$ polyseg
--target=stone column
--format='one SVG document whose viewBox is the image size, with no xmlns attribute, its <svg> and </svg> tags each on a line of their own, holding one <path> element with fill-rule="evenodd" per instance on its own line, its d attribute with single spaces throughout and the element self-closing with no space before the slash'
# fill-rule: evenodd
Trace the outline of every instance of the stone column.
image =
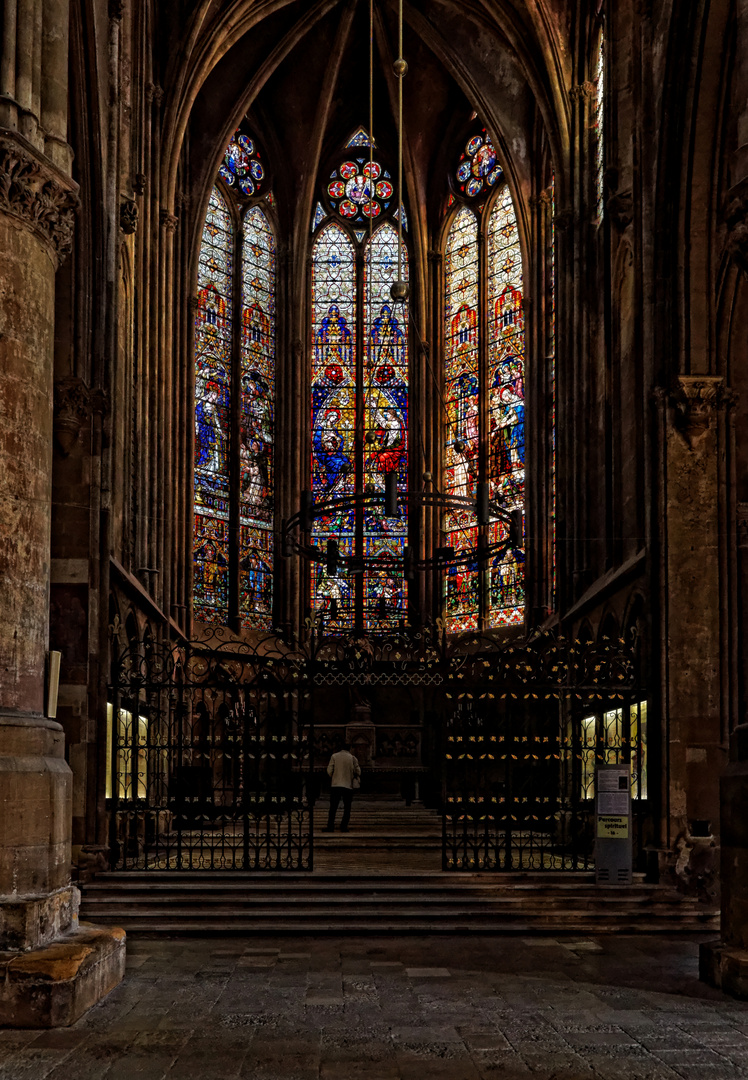
<svg viewBox="0 0 748 1080">
<path fill-rule="evenodd" d="M 725 637 L 723 597 L 727 573 L 719 539 L 725 534 L 725 463 L 730 436 L 729 411 L 735 398 L 720 376 L 681 376 L 673 392 L 658 391 L 660 410 L 660 581 L 662 724 L 661 756 L 665 776 L 662 797 L 661 871 L 681 889 L 712 902 L 716 901 L 718 850 L 712 832 L 717 833 L 719 820 L 718 779 L 725 764 L 729 719 L 721 666 Z"/>
<path fill-rule="evenodd" d="M 0 128 L 0 468 L 0 835 L 0 951 L 0 1024 L 35 1027 L 70 1023 L 122 977 L 125 935 L 108 931 L 80 931 L 77 924 L 78 892 L 70 883 L 72 773 L 65 761 L 62 726 L 46 718 L 45 681 L 49 615 L 54 296 L 56 267 L 72 245 L 76 184 L 19 132 Z"/>
</svg>

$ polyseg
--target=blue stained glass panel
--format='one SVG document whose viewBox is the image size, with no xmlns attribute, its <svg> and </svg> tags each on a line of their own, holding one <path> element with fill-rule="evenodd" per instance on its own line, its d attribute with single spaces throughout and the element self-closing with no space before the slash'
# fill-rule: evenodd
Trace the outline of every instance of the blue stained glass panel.
<svg viewBox="0 0 748 1080">
<path fill-rule="evenodd" d="M 229 570 L 229 524 L 230 502 L 229 479 L 231 358 L 232 334 L 233 231 L 228 207 L 219 190 L 214 188 L 210 197 L 199 256 L 197 310 L 195 321 L 195 445 L 194 472 L 194 614 L 200 621 L 224 623 L 228 616 Z"/>
<path fill-rule="evenodd" d="M 446 437 L 444 452 L 445 489 L 448 494 L 475 498 L 478 480 L 480 431 L 479 306 L 479 273 L 478 224 L 475 214 L 464 206 L 457 214 L 448 233 L 445 254 L 445 377 Z M 480 607 L 479 598 L 480 585 L 477 567 L 453 568 L 445 577 L 445 615 L 448 631 L 455 632 L 477 628 Z M 446 514 L 443 524 L 445 546 L 453 547 L 457 553 L 476 548 L 477 540 L 477 525 L 475 513 L 468 510 Z"/>
<path fill-rule="evenodd" d="M 356 317 L 355 256 L 352 243 L 342 228 L 331 222 L 317 237 L 313 251 L 312 292 L 312 492 L 316 504 L 330 497 L 353 493 L 355 489 L 356 367 Z M 312 607 L 325 614 L 328 628 L 342 631 L 353 629 L 355 619 L 353 579 L 340 569 L 336 575 L 328 575 L 323 561 L 312 568 Z M 354 540 L 353 512 L 328 515 L 315 521 L 313 537 L 323 555 L 329 539 L 336 539 L 341 554 L 352 553 Z"/>
<path fill-rule="evenodd" d="M 393 304 L 389 289 L 398 276 L 398 236 L 391 224 L 383 224 L 366 245 L 364 260 L 364 315 L 366 331 L 364 362 L 364 487 L 367 492 L 384 492 L 386 473 L 396 471 L 398 491 L 407 492 L 408 481 L 408 304 Z M 382 630 L 395 627 L 406 614 L 407 586 L 399 567 L 390 571 L 367 572 L 364 581 L 364 628 Z M 408 532 L 407 510 L 402 502 L 399 517 L 389 518 L 379 509 L 366 513 L 364 521 L 365 551 L 401 559 Z M 404 280 L 408 280 L 407 250 L 402 246 Z"/>
<path fill-rule="evenodd" d="M 488 270 L 489 428 L 489 484 L 492 497 L 509 509 L 524 509 L 525 493 L 525 420 L 524 361 L 525 347 L 522 262 L 516 216 L 508 186 L 504 185 L 490 215 L 488 229 Z M 524 551 L 519 548 L 508 552 L 490 568 L 488 626 L 520 624 L 524 617 Z M 497 522 L 491 526 L 490 542 L 505 540 L 504 527 Z"/>
<path fill-rule="evenodd" d="M 259 629 L 269 629 L 272 625 L 272 578 L 273 542 L 275 336 L 276 254 L 274 237 L 265 213 L 258 205 L 247 210 L 243 224 L 244 235 L 242 276 L 241 401 L 240 443 L 240 488 L 239 507 L 240 529 L 240 614 L 243 625 Z"/>
</svg>

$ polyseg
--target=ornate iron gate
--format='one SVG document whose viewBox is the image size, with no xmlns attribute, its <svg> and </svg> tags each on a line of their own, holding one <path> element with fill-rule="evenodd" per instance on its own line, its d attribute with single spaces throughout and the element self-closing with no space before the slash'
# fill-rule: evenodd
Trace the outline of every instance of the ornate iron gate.
<svg viewBox="0 0 748 1080">
<path fill-rule="evenodd" d="M 533 635 L 528 641 L 503 646 L 484 637 L 462 642 L 462 652 L 452 654 L 448 678 L 448 707 L 444 728 L 443 819 L 443 866 L 444 870 L 481 871 L 585 870 L 593 867 L 594 771 L 596 762 L 631 762 L 635 813 L 638 818 L 634 845 L 641 847 L 641 824 L 646 802 L 646 704 L 640 700 L 635 642 L 589 643 L 564 639 L 550 633 Z"/>
<path fill-rule="evenodd" d="M 167 870 L 311 870 L 313 855 L 312 817 L 309 794 L 312 736 L 305 658 L 279 650 L 274 640 L 252 650 L 233 643 L 217 648 L 215 640 L 177 648 L 169 642 L 115 655 L 108 711 L 108 763 L 107 784 L 112 865 L 120 869 Z"/>
</svg>

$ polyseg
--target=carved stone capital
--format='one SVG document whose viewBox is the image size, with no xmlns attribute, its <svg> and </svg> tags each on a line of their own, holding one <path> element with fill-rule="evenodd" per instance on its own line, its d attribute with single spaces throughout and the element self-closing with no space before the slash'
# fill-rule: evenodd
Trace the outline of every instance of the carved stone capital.
<svg viewBox="0 0 748 1080">
<path fill-rule="evenodd" d="M 133 182 L 133 189 L 136 195 L 141 196 L 145 194 L 147 183 L 147 176 L 143 173 L 136 173 Z"/>
<path fill-rule="evenodd" d="M 78 439 L 80 432 L 90 413 L 91 405 L 91 393 L 85 382 L 79 378 L 71 376 L 55 380 L 54 386 L 54 412 L 53 425 L 54 437 L 63 456 L 68 457 Z"/>
<path fill-rule="evenodd" d="M 674 426 L 691 450 L 703 438 L 716 421 L 718 413 L 726 411 L 734 406 L 737 401 L 737 394 L 725 385 L 724 377 L 697 375 L 695 376 L 680 376 L 671 400 L 674 409 L 673 418 Z"/>
<path fill-rule="evenodd" d="M 139 210 L 134 200 L 124 198 L 120 205 L 119 225 L 122 231 L 125 235 L 131 235 L 136 232 L 139 218 Z"/>
<path fill-rule="evenodd" d="M 736 515 L 737 523 L 737 530 L 738 546 L 744 549 L 748 549 L 748 502 L 738 502 Z"/>
<path fill-rule="evenodd" d="M 160 105 L 163 99 L 164 91 L 159 85 L 151 82 L 146 85 L 146 100 L 150 103 L 155 103 L 157 107 Z"/>
<path fill-rule="evenodd" d="M 558 232 L 565 232 L 572 226 L 574 218 L 573 211 L 570 209 L 557 209 L 554 218 L 554 223 L 555 227 Z"/>
<path fill-rule="evenodd" d="M 193 315 L 197 313 L 199 306 L 199 300 L 197 296 L 190 296 L 188 303 L 189 308 Z"/>
<path fill-rule="evenodd" d="M 119 21 L 123 18 L 124 12 L 124 0 L 109 0 L 108 7 L 108 12 L 110 20 Z"/>
<path fill-rule="evenodd" d="M 166 229 L 167 233 L 172 234 L 175 232 L 179 221 L 178 217 L 167 210 L 163 209 L 160 212 L 160 224 Z"/>
<path fill-rule="evenodd" d="M 572 86 L 569 90 L 569 96 L 573 102 L 577 102 L 593 98 L 596 92 L 596 88 L 594 83 L 590 81 L 586 81 Z"/>
<path fill-rule="evenodd" d="M 0 129 L 0 211 L 18 220 L 35 234 L 47 247 L 56 266 L 60 265 L 72 247 L 75 214 L 78 204 L 77 185 L 45 158 L 21 135 L 7 129 Z"/>
<path fill-rule="evenodd" d="M 730 256 L 733 260 L 744 272 L 748 273 L 748 179 L 744 179 L 730 190 L 726 199 L 724 216 L 728 227 L 727 249 Z"/>
<path fill-rule="evenodd" d="M 629 190 L 627 191 L 614 191 L 608 198 L 606 202 L 606 211 L 609 217 L 622 233 L 633 221 L 633 193 Z"/>
</svg>

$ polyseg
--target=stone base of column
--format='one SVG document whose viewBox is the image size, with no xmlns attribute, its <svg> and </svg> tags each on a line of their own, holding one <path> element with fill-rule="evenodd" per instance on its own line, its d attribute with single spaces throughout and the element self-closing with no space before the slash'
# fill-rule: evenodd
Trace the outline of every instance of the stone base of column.
<svg viewBox="0 0 748 1080">
<path fill-rule="evenodd" d="M 728 946 L 719 941 L 701 944 L 699 954 L 699 979 L 737 998 L 748 999 L 748 950 Z"/>
<path fill-rule="evenodd" d="M 48 945 L 25 952 L 0 952 L 0 1027 L 31 1028 L 68 1027 L 118 985 L 125 975 L 125 932 L 117 928 L 101 928 L 82 924 Z"/>
<path fill-rule="evenodd" d="M 7 899 L 0 899 L 0 949 L 19 950 L 42 947 L 77 925 L 77 915 L 80 903 L 80 891 L 71 884 L 41 896 Z"/>
</svg>

